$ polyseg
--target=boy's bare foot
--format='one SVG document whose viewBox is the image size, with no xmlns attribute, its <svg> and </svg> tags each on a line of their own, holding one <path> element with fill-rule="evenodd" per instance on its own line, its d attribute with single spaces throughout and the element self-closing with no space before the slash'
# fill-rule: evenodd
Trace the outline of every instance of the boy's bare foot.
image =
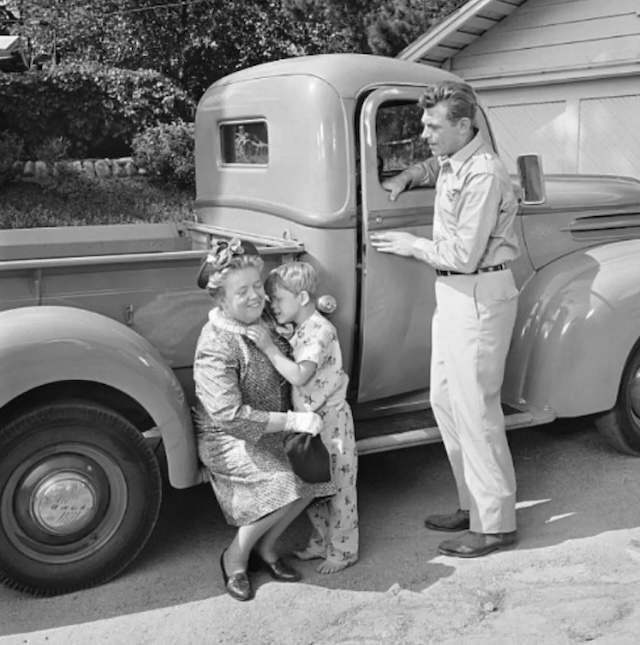
<svg viewBox="0 0 640 645">
<path fill-rule="evenodd" d="M 308 547 L 303 550 L 293 550 L 292 553 L 294 556 L 300 560 L 306 561 L 316 559 L 321 559 L 325 556 L 309 549 Z"/>
<path fill-rule="evenodd" d="M 322 562 L 317 568 L 316 570 L 321 573 L 326 574 L 330 574 L 335 573 L 344 569 L 352 565 L 356 561 L 349 561 L 337 562 L 327 559 Z"/>
</svg>

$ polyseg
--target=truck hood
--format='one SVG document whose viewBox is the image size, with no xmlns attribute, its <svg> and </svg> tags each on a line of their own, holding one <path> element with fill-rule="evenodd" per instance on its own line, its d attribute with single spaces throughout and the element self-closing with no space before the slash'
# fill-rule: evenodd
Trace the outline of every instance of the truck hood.
<svg viewBox="0 0 640 645">
<path fill-rule="evenodd" d="M 589 175 L 550 175 L 545 177 L 547 201 L 540 205 L 523 205 L 520 219 L 527 252 L 534 269 L 538 269 L 559 258 L 589 247 L 640 238 L 640 181 L 629 177 Z"/>
<path fill-rule="evenodd" d="M 631 213 L 640 213 L 640 180 L 628 177 L 608 175 L 584 175 L 557 174 L 545 176 L 545 184 L 547 199 L 544 204 L 535 206 L 525 205 L 522 211 L 524 215 L 554 211 L 565 212 L 580 212 L 586 216 Z"/>
</svg>

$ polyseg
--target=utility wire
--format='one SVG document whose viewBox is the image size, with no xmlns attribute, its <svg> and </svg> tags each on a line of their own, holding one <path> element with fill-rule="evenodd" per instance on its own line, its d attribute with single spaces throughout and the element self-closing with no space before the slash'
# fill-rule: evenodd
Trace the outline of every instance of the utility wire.
<svg viewBox="0 0 640 645">
<path fill-rule="evenodd" d="M 106 14 L 102 14 L 102 17 L 108 17 L 149 11 L 159 9 L 174 7 L 193 5 L 203 2 L 209 2 L 212 0 L 184 0 L 186 1 L 155 5 L 147 7 L 143 7 L 118 11 Z"/>
<path fill-rule="evenodd" d="M 101 15 L 100 17 L 103 18 L 143 12 L 161 9 L 192 5 L 204 2 L 211 2 L 211 0 L 183 0 L 185 1 L 154 5 L 146 7 L 142 7 L 131 9 L 125 9 Z M 23 17 L 13 19 L 0 17 L 0 22 L 15 23 L 24 24 L 25 20 Z"/>
</svg>

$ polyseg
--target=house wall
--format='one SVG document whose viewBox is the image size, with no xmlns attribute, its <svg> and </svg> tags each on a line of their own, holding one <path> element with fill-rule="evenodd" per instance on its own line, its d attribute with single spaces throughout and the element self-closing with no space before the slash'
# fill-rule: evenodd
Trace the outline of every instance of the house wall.
<svg viewBox="0 0 640 645">
<path fill-rule="evenodd" d="M 552 71 L 591 68 L 637 62 L 640 55 L 640 2 L 636 0 L 528 0 L 521 7 L 451 59 L 451 70 L 471 82 L 482 79 Z"/>
<path fill-rule="evenodd" d="M 474 85 L 489 114 L 500 152 L 510 170 L 514 173 L 516 155 L 526 152 L 540 152 L 546 172 L 615 174 L 640 177 L 640 0 L 527 0 L 524 4 L 449 61 L 449 69 Z"/>
<path fill-rule="evenodd" d="M 615 174 L 640 178 L 640 75 L 633 77 L 599 79 L 538 86 L 479 90 L 478 94 L 489 116 L 500 154 L 511 172 L 515 172 L 515 160 L 518 154 L 536 151 L 542 155 L 544 171 L 550 173 L 576 173 Z"/>
</svg>

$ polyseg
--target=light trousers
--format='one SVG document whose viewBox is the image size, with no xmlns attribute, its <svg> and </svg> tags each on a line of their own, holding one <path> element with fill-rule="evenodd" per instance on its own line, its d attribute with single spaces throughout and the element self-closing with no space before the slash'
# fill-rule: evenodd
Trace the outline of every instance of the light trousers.
<svg viewBox="0 0 640 645">
<path fill-rule="evenodd" d="M 431 404 L 452 468 L 457 488 L 460 509 L 470 511 L 470 530 L 482 533 L 501 533 L 516 530 L 515 508 L 516 482 L 511 453 L 507 442 L 500 394 L 504 376 L 505 364 L 516 316 L 518 292 L 510 270 L 468 275 L 444 276 L 437 278 L 435 286 L 437 306 L 432 325 Z"/>
</svg>

